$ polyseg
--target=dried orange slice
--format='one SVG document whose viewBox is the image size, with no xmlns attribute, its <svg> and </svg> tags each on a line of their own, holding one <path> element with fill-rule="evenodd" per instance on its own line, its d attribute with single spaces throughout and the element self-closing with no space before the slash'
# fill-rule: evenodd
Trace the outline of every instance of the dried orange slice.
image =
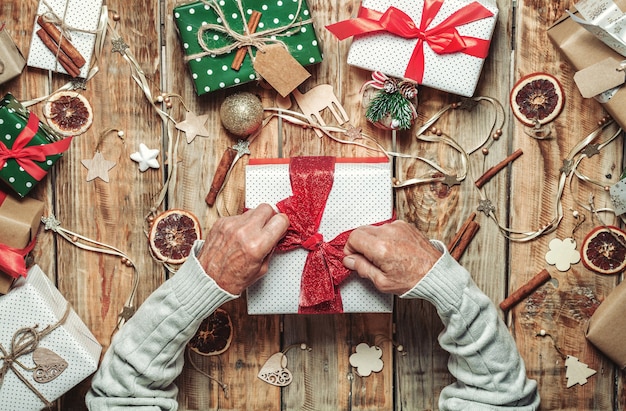
<svg viewBox="0 0 626 411">
<path fill-rule="evenodd" d="M 85 97 L 78 93 L 74 92 L 65 91 L 56 93 L 47 100 L 43 109 L 45 117 L 49 126 L 60 135 L 67 136 L 74 136 L 82 134 L 90 127 L 93 121 L 93 111 L 91 105 Z"/>
<path fill-rule="evenodd" d="M 199 328 L 188 344 L 189 348 L 193 351 L 201 355 L 208 356 L 217 355 L 226 351 L 229 347 L 232 340 L 233 330 L 232 322 L 230 316 L 225 310 L 218 308 L 215 312 L 203 320 Z"/>
<path fill-rule="evenodd" d="M 564 104 L 564 95 L 562 87 L 556 78 L 549 74 L 540 72 L 527 75 L 521 78 L 513 87 L 510 94 L 510 102 L 513 113 L 517 119 L 525 125 L 529 127 L 546 124 L 552 121 L 559 115 L 563 108 Z"/>
<path fill-rule="evenodd" d="M 161 261 L 173 264 L 182 264 L 190 254 L 194 241 L 201 238 L 201 229 L 200 224 L 196 216 L 187 211 L 179 209 L 172 209 L 163 212 L 156 217 L 152 223 L 149 234 L 149 240 L 151 249 L 155 257 Z"/>
<path fill-rule="evenodd" d="M 582 262 L 585 267 L 598 273 L 607 275 L 620 273 L 626 269 L 626 233 L 618 228 L 613 226 L 599 226 L 590 232 L 584 240 L 580 250 Z"/>
</svg>

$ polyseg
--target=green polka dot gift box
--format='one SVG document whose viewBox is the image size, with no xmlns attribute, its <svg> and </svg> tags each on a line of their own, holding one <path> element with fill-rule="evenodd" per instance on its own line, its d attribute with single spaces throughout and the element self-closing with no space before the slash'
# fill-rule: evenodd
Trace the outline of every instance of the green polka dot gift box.
<svg viewBox="0 0 626 411">
<path fill-rule="evenodd" d="M 0 102 L 0 179 L 16 192 L 19 196 L 23 197 L 40 181 L 45 177 L 48 171 L 57 160 L 61 157 L 61 153 L 68 149 L 72 139 L 68 138 L 62 139 L 47 126 L 40 121 L 35 114 L 30 112 L 19 103 L 11 94 L 7 94 Z"/>
<path fill-rule="evenodd" d="M 254 56 L 264 45 L 283 44 L 294 58 L 304 66 L 322 62 L 322 54 L 312 21 L 311 15 L 305 0 L 203 0 L 174 7 L 174 18 L 197 93 L 199 95 L 253 81 L 257 78 L 250 56 L 246 55 L 239 70 L 231 68 L 239 45 L 253 43 L 250 49 Z M 241 37 L 254 11 L 262 13 L 253 37 Z"/>
</svg>

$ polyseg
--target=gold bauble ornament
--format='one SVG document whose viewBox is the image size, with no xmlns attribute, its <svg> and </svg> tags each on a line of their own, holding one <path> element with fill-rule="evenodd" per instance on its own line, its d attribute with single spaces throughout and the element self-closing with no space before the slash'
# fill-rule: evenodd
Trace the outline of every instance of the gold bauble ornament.
<svg viewBox="0 0 626 411">
<path fill-rule="evenodd" d="M 249 92 L 240 92 L 229 96 L 224 100 L 220 108 L 220 116 L 222 124 L 228 131 L 237 136 L 242 137 L 247 137 L 256 131 L 261 125 L 263 118 L 263 107 L 259 98 L 255 95 Z"/>
</svg>

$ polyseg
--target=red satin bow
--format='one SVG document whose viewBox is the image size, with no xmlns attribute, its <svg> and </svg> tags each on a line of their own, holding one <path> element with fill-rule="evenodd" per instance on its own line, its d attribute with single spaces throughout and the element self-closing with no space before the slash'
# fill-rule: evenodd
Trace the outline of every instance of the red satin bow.
<svg viewBox="0 0 626 411">
<path fill-rule="evenodd" d="M 340 313 L 344 310 L 338 285 L 351 274 L 342 262 L 344 256 L 343 249 L 352 230 L 345 231 L 330 241 L 325 241 L 318 230 L 334 180 L 335 157 L 295 157 L 290 160 L 290 176 L 293 195 L 278 203 L 277 208 L 289 217 L 290 225 L 287 233 L 277 246 L 277 250 L 288 251 L 302 246 L 309 251 L 302 274 L 299 304 L 299 313 Z"/>
<path fill-rule="evenodd" d="M 425 0 L 419 27 L 405 12 L 393 7 L 388 8 L 384 13 L 361 7 L 357 18 L 339 22 L 325 27 L 340 40 L 356 35 L 386 32 L 408 39 L 418 39 L 406 70 L 403 76 L 421 83 L 423 79 L 424 69 L 424 41 L 428 44 L 432 50 L 439 54 L 447 54 L 460 52 L 480 58 L 485 58 L 488 54 L 490 41 L 483 39 L 460 35 L 456 27 L 493 16 L 493 13 L 477 2 L 473 2 L 458 10 L 434 27 L 428 28 L 431 23 L 438 13 L 445 0 Z"/>
<path fill-rule="evenodd" d="M 33 238 L 29 244 L 25 248 L 21 249 L 13 248 L 0 243 L 0 270 L 14 278 L 18 278 L 20 275 L 26 277 L 27 271 L 25 263 L 25 257 L 33 248 L 35 244 L 35 238 Z M 1 191 L 0 192 L 0 207 L 6 198 L 7 194 Z"/>
<path fill-rule="evenodd" d="M 38 131 L 39 123 L 39 119 L 31 112 L 26 126 L 14 141 L 10 149 L 0 140 L 0 168 L 4 166 L 8 159 L 13 159 L 31 176 L 38 181 L 45 176 L 47 172 L 37 165 L 35 161 L 41 162 L 45 161 L 47 156 L 52 155 L 59 154 L 68 149 L 72 139 L 71 137 L 49 144 L 26 146 L 32 139 Z"/>
</svg>

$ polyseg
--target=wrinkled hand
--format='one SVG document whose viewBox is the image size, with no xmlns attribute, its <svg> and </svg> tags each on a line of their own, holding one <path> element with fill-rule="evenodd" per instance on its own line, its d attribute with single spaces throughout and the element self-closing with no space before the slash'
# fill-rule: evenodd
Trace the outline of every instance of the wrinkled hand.
<svg viewBox="0 0 626 411">
<path fill-rule="evenodd" d="M 209 276 L 213 278 L 221 288 L 233 294 L 241 294 L 245 289 L 263 276 L 268 271 L 269 256 L 279 240 L 283 237 L 290 225 L 287 216 L 283 214 L 278 214 L 267 204 L 261 204 L 256 209 L 252 209 L 241 215 L 226 217 L 217 220 L 206 237 L 205 243 L 198 254 L 198 260 Z"/>
<path fill-rule="evenodd" d="M 355 229 L 350 235 L 344 249 L 345 257 L 343 262 L 346 267 L 356 271 L 361 277 L 370 279 L 381 292 L 390 293 L 401 295 L 413 288 L 417 282 L 423 278 L 442 255 L 419 230 L 412 225 L 403 221 L 395 221 L 391 223 L 379 226 L 365 226 Z"/>
</svg>

